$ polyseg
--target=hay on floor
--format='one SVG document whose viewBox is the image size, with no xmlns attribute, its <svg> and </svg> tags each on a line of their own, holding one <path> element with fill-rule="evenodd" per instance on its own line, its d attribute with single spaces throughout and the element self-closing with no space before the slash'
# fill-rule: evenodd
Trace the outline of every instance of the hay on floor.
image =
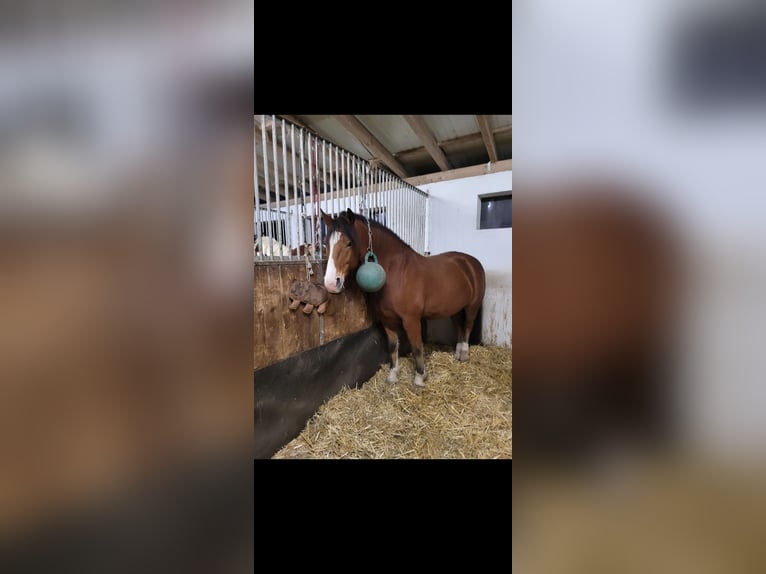
<svg viewBox="0 0 766 574">
<path fill-rule="evenodd" d="M 384 366 L 359 389 L 344 389 L 324 404 L 310 420 L 301 434 L 275 454 L 273 458 L 479 458 L 483 459 L 512 458 L 512 350 L 507 348 L 470 346 L 470 362 L 460 362 L 454 359 L 453 348 L 426 346 L 427 387 L 421 392 L 413 391 L 414 364 L 411 356 L 400 358 L 399 384 L 391 385 L 385 381 L 390 367 Z"/>
</svg>

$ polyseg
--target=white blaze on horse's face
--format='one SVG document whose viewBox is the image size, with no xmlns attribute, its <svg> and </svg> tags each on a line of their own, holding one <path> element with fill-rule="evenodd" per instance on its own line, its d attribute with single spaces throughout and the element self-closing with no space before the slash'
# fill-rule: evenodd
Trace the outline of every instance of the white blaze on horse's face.
<svg viewBox="0 0 766 574">
<path fill-rule="evenodd" d="M 336 231 L 329 237 L 328 254 L 328 260 L 327 267 L 324 279 L 324 284 L 328 292 L 336 294 L 342 292 L 345 275 L 340 273 L 336 268 L 335 257 L 336 259 L 336 246 L 342 237 L 340 232 Z"/>
</svg>

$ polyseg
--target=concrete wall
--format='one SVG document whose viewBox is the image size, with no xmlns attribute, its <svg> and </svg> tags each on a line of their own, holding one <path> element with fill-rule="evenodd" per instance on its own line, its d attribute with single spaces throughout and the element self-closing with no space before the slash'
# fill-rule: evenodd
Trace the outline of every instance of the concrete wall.
<svg viewBox="0 0 766 574">
<path fill-rule="evenodd" d="M 484 266 L 487 276 L 487 288 L 481 317 L 481 340 L 487 345 L 512 346 L 512 228 L 494 229 L 478 229 L 479 195 L 512 190 L 512 172 L 508 171 L 423 185 L 419 186 L 431 194 L 429 236 L 428 248 L 432 254 L 453 250 L 466 252 L 478 258 Z M 447 330 L 451 330 L 451 323 L 447 320 L 429 323 L 429 338 L 435 342 L 450 342 Z"/>
<path fill-rule="evenodd" d="M 691 272 L 684 315 L 677 326 L 683 341 L 678 380 L 678 406 L 683 412 L 684 430 L 690 446 L 721 457 L 744 456 L 746 461 L 766 447 L 765 387 L 766 355 L 763 351 L 763 326 L 766 319 L 766 229 L 764 225 L 766 177 L 763 148 L 766 131 L 761 97 L 709 98 L 709 106 L 698 107 L 678 99 L 673 80 L 683 75 L 670 71 L 679 56 L 670 49 L 678 45 L 679 24 L 696 21 L 708 10 L 714 22 L 740 10 L 739 18 L 749 18 L 739 3 L 622 3 L 609 13 L 609 26 L 596 16 L 602 7 L 589 3 L 590 11 L 568 2 L 548 0 L 527 4 L 513 20 L 513 103 L 524 112 L 514 116 L 514 159 L 528 181 L 575 174 L 602 174 L 606 169 L 629 181 L 635 178 L 674 219 L 686 242 Z M 748 85 L 744 82 L 721 80 L 720 87 Z M 747 70 L 732 63 L 725 68 Z M 556 38 L 555 44 L 543 39 Z"/>
</svg>

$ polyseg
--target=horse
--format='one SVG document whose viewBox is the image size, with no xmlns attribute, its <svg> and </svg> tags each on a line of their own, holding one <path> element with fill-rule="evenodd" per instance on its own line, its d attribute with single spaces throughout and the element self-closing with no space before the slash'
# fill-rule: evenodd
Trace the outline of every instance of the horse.
<svg viewBox="0 0 766 574">
<path fill-rule="evenodd" d="M 387 380 L 390 384 L 398 382 L 399 329 L 402 325 L 411 345 L 416 368 L 414 386 L 416 390 L 424 388 L 426 378 L 421 327 L 421 319 L 451 318 L 457 334 L 455 358 L 460 361 L 469 361 L 469 337 L 485 294 L 485 272 L 481 263 L 469 254 L 453 251 L 426 257 L 416 252 L 391 230 L 376 221 L 369 221 L 373 249 L 379 263 L 386 272 L 386 282 L 381 290 L 367 294 L 368 303 L 376 318 L 381 322 L 387 336 L 391 365 Z M 327 230 L 326 239 L 328 258 L 324 284 L 329 293 L 337 294 L 343 290 L 346 280 L 360 265 L 370 247 L 368 232 L 368 219 L 348 209 L 335 219 L 322 212 L 322 217 Z"/>
</svg>

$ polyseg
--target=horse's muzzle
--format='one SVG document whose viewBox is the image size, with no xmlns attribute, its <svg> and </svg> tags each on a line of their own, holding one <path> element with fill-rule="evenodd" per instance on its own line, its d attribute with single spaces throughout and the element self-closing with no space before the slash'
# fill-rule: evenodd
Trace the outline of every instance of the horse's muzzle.
<svg viewBox="0 0 766 574">
<path fill-rule="evenodd" d="M 335 282 L 329 281 L 325 281 L 325 286 L 328 292 L 336 294 L 340 293 L 343 289 L 344 281 L 344 277 L 336 277 Z"/>
</svg>

